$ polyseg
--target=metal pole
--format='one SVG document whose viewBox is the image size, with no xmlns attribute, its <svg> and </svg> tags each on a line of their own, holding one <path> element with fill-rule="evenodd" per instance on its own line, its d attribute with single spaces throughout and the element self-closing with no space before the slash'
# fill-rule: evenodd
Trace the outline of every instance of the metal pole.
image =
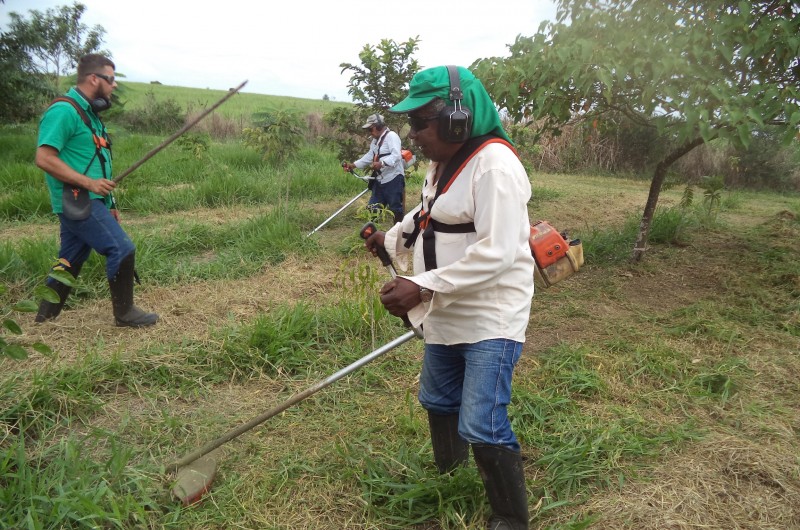
<svg viewBox="0 0 800 530">
<path fill-rule="evenodd" d="M 404 343 L 417 336 L 412 330 L 406 333 L 317 383 L 303 391 L 295 394 L 283 403 L 256 417 L 244 424 L 230 431 L 221 437 L 190 453 L 167 467 L 168 471 L 173 472 L 205 455 L 229 441 L 248 431 L 299 402 L 342 378 Z"/>
<path fill-rule="evenodd" d="M 326 224 L 349 206 L 359 198 L 369 191 L 368 187 L 361 192 L 349 201 L 333 214 L 322 223 L 313 230 L 307 234 L 307 238 L 313 234 L 320 229 Z"/>
</svg>

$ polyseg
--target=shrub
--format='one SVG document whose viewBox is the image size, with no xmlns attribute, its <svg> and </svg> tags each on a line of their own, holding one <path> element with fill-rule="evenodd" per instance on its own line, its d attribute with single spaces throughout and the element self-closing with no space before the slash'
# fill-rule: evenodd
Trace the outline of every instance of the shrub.
<svg viewBox="0 0 800 530">
<path fill-rule="evenodd" d="M 246 146 L 261 150 L 263 159 L 276 163 L 283 163 L 298 153 L 302 145 L 303 135 L 302 123 L 298 111 L 286 109 L 276 109 L 255 114 L 254 121 L 257 125 L 252 128 L 245 128 L 243 132 L 244 142 Z"/>
<path fill-rule="evenodd" d="M 173 99 L 157 100 L 153 91 L 147 91 L 144 107 L 126 110 L 120 117 L 119 121 L 130 129 L 141 133 L 162 134 L 176 131 L 184 124 L 185 116 L 179 104 Z"/>
</svg>

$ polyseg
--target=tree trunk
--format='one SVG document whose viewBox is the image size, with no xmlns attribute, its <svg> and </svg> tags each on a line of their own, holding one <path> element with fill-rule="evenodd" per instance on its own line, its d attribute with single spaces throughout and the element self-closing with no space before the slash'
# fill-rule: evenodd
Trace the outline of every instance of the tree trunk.
<svg viewBox="0 0 800 530">
<path fill-rule="evenodd" d="M 647 249 L 647 244 L 649 233 L 659 196 L 661 188 L 666 177 L 667 170 L 673 163 L 696 147 L 704 143 L 703 137 L 698 137 L 687 142 L 667 155 L 662 161 L 658 163 L 655 169 L 643 215 L 640 224 L 639 231 L 632 255 L 633 261 L 637 262 L 641 261 Z"/>
</svg>

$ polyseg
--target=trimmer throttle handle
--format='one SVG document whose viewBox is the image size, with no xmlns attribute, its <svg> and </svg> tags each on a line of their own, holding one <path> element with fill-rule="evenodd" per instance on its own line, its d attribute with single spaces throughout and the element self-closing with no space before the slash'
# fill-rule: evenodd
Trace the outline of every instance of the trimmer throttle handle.
<svg viewBox="0 0 800 530">
<path fill-rule="evenodd" d="M 376 252 L 383 265 L 389 270 L 390 274 L 393 279 L 397 277 L 396 271 L 387 250 L 384 246 L 376 245 Z M 365 240 L 377 231 L 376 225 L 372 222 L 367 222 L 362 228 L 359 235 Z M 403 320 L 405 327 L 414 329 L 417 336 L 422 337 L 421 333 L 417 328 L 413 328 L 411 323 L 407 315 L 404 315 L 400 318 Z"/>
<path fill-rule="evenodd" d="M 376 248 L 377 255 L 381 261 L 382 265 L 386 267 L 392 266 L 391 259 L 387 251 L 384 246 L 378 245 Z M 376 225 L 372 222 L 367 222 L 361 230 L 360 235 L 365 240 L 377 231 Z"/>
</svg>

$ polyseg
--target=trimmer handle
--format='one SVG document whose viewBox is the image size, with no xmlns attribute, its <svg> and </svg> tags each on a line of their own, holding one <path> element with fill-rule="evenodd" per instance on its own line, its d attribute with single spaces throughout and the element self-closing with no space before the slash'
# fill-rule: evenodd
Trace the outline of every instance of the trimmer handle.
<svg viewBox="0 0 800 530">
<path fill-rule="evenodd" d="M 385 247 L 381 245 L 376 245 L 376 252 L 382 264 L 386 267 L 391 267 L 390 269 L 393 279 L 396 275 L 389 254 Z M 377 231 L 376 225 L 372 222 L 368 222 L 361 228 L 360 235 L 364 241 Z"/>
<path fill-rule="evenodd" d="M 389 270 L 390 274 L 393 279 L 397 277 L 397 274 L 388 252 L 384 246 L 380 245 L 376 245 L 376 252 L 383 265 Z M 372 222 L 367 222 L 362 228 L 359 235 L 365 240 L 377 231 L 376 225 Z M 407 315 L 404 315 L 400 318 L 403 320 L 405 327 L 412 328 L 418 337 L 424 337 L 419 329 L 413 327 Z"/>
</svg>

